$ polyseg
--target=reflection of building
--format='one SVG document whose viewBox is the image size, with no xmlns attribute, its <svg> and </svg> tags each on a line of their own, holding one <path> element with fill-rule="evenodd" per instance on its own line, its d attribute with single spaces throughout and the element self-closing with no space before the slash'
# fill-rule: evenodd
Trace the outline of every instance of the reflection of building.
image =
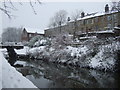
<svg viewBox="0 0 120 90">
<path fill-rule="evenodd" d="M 23 28 L 22 32 L 21 41 L 23 42 L 23 41 L 29 41 L 33 37 L 38 35 L 44 36 L 44 32 L 40 32 L 38 33 L 37 31 L 38 31 L 37 29 L 31 29 L 31 28 Z M 40 31 L 40 30 L 39 31 Z"/>
<path fill-rule="evenodd" d="M 65 25 L 61 26 L 61 32 L 69 32 L 67 33 L 72 34 L 76 33 L 74 34 L 79 35 L 82 33 L 85 33 L 97 31 L 109 30 L 114 28 L 115 27 L 120 25 L 120 12 L 114 11 L 109 11 L 109 7 L 107 4 L 105 7 L 105 12 L 103 13 L 96 13 L 86 14 L 85 16 L 85 13 L 81 13 L 81 18 L 80 18 L 76 21 L 77 27 L 75 30 L 75 22 L 73 21 L 68 21 L 70 22 Z M 56 35 L 56 33 L 60 33 L 60 31 L 59 27 L 57 27 L 55 28 L 46 29 L 45 32 L 45 36 L 47 36 L 52 37 Z"/>
</svg>

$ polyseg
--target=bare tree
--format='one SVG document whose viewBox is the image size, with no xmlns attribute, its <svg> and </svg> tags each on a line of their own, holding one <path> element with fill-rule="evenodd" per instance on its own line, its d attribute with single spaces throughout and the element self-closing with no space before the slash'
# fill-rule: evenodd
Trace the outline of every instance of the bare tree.
<svg viewBox="0 0 120 90">
<path fill-rule="evenodd" d="M 79 18 L 80 18 L 81 12 L 84 12 L 81 10 L 74 10 L 76 11 L 72 12 L 72 14 L 71 18 L 75 21 Z"/>
<path fill-rule="evenodd" d="M 5 31 L 2 33 L 2 42 L 20 42 L 21 40 L 21 31 L 22 29 L 21 28 L 9 27 L 3 30 Z"/>
<path fill-rule="evenodd" d="M 57 25 L 54 17 L 52 17 L 51 19 L 50 17 L 50 22 L 48 26 L 50 28 L 55 28 Z"/>
<path fill-rule="evenodd" d="M 120 11 L 120 1 L 112 1 L 111 4 L 111 11 Z"/>
<path fill-rule="evenodd" d="M 73 26 L 74 33 L 73 34 L 73 39 L 75 39 L 76 30 L 78 29 L 77 19 L 81 17 L 80 16 L 82 12 L 82 10 L 75 10 L 77 11 L 73 12 L 71 17 L 74 21 L 74 26 L 73 24 L 74 28 Z"/>
<path fill-rule="evenodd" d="M 61 10 L 57 12 L 56 12 L 54 16 L 50 19 L 50 25 L 53 27 L 60 27 L 60 33 L 61 31 L 61 25 L 66 23 L 67 18 L 66 20 L 67 16 L 67 12 L 65 10 Z"/>
<path fill-rule="evenodd" d="M 14 15 L 12 15 L 12 11 L 17 11 L 17 9 L 14 4 L 13 1 L 15 0 L 2 0 L 0 3 L 1 3 L 0 8 L 0 12 L 1 10 L 4 14 L 5 12 L 5 16 L 6 14 L 10 20 Z M 34 2 L 30 0 L 27 0 L 31 7 L 35 15 L 36 13 L 37 15 L 36 9 L 35 11 L 34 5 L 38 3 L 39 4 L 41 4 L 41 1 L 39 0 L 34 0 Z M 21 1 L 17 2 L 21 5 L 23 5 L 23 2 Z"/>
<path fill-rule="evenodd" d="M 66 32 L 62 33 L 59 34 L 58 33 L 55 35 L 55 39 L 54 37 L 51 42 L 51 46 L 56 49 L 61 49 L 68 45 L 71 45 L 72 43 L 72 36 L 71 36 Z"/>
</svg>

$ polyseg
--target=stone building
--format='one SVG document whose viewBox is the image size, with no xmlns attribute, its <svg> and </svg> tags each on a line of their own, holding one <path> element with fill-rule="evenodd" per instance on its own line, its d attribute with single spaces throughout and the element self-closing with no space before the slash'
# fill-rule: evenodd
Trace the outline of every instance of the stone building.
<svg viewBox="0 0 120 90">
<path fill-rule="evenodd" d="M 30 39 L 33 38 L 34 36 L 40 35 L 40 36 L 44 36 L 44 32 L 37 32 L 38 30 L 35 29 L 31 29 L 31 28 L 23 28 L 23 30 L 22 30 L 22 34 L 21 34 L 21 42 L 26 42 L 26 41 L 29 41 Z M 41 31 L 39 30 L 39 31 Z"/>
<path fill-rule="evenodd" d="M 48 29 L 45 30 L 45 36 L 49 37 L 53 37 L 57 34 L 66 32 L 72 35 L 79 35 L 83 33 L 95 32 L 97 31 L 112 30 L 114 27 L 119 26 L 120 26 L 120 12 L 116 11 L 109 11 L 109 7 L 107 4 L 105 7 L 105 12 L 103 13 L 96 13 L 86 14 L 85 16 L 85 13 L 81 13 L 81 18 L 79 18 L 76 22 L 77 28 L 75 28 L 75 22 L 73 21 L 68 22 L 66 25 L 62 25 L 61 27 L 57 27 Z"/>
</svg>

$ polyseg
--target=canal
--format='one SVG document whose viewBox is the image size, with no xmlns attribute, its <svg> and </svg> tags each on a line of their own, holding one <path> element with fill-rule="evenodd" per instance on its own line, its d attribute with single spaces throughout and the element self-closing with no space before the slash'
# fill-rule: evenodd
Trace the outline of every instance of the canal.
<svg viewBox="0 0 120 90">
<path fill-rule="evenodd" d="M 22 67 L 16 67 L 16 69 L 20 72 L 27 78 L 31 81 L 39 88 L 116 88 L 120 87 L 118 84 L 120 83 L 120 77 L 115 73 L 110 72 L 106 72 L 95 70 L 91 70 L 83 68 L 78 68 L 69 66 L 57 65 L 59 64 L 44 62 L 46 61 L 37 60 L 35 61 L 31 60 L 29 61 L 24 61 L 24 66 Z"/>
</svg>

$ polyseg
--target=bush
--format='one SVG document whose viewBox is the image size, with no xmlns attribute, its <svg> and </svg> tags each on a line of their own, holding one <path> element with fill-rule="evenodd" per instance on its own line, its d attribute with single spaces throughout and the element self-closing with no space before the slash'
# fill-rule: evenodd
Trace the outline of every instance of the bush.
<svg viewBox="0 0 120 90">
<path fill-rule="evenodd" d="M 50 39 L 42 36 L 36 36 L 34 37 L 29 41 L 28 46 L 31 47 L 37 47 L 41 46 L 50 45 L 51 43 Z"/>
<path fill-rule="evenodd" d="M 40 39 L 44 38 L 41 36 L 36 36 L 32 38 L 31 39 L 28 44 L 29 47 L 33 47 L 33 46 L 35 43 L 36 42 Z"/>
</svg>

